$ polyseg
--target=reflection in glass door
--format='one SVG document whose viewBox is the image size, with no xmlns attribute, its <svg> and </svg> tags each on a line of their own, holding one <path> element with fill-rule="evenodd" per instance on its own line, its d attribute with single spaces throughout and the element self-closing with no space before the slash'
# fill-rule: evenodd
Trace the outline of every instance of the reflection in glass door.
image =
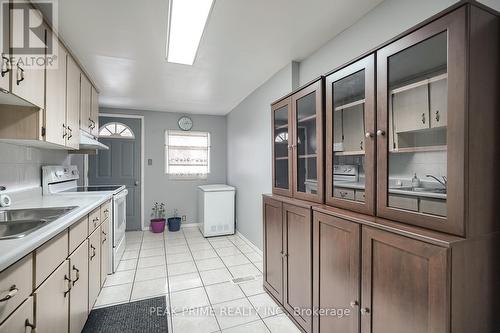
<svg viewBox="0 0 500 333">
<path fill-rule="evenodd" d="M 274 183 L 274 187 L 280 189 L 288 190 L 290 185 L 289 182 L 289 150 L 291 147 L 291 143 L 289 143 L 289 114 L 288 105 L 280 107 L 274 111 Z"/>
</svg>

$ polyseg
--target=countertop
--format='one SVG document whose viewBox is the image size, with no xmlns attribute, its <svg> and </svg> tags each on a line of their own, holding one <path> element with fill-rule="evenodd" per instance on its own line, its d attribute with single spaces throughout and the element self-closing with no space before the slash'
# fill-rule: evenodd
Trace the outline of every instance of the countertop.
<svg viewBox="0 0 500 333">
<path fill-rule="evenodd" d="M 46 207 L 59 207 L 78 206 L 74 210 L 22 238 L 16 239 L 12 239 L 0 240 L 0 271 L 2 271 L 58 234 L 62 231 L 78 221 L 87 214 L 108 200 L 113 196 L 112 192 L 102 193 L 79 194 L 69 195 L 70 194 L 42 196 L 41 189 L 31 190 L 21 195 L 13 196 L 13 204 L 9 207 L 0 209 L 48 208 Z"/>
</svg>

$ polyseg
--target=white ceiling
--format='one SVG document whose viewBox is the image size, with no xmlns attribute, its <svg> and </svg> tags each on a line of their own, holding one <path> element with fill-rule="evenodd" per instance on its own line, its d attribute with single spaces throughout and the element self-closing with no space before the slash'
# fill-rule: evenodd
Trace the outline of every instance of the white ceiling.
<svg viewBox="0 0 500 333">
<path fill-rule="evenodd" d="M 187 66 L 167 63 L 165 57 L 168 0 L 59 0 L 59 30 L 62 37 L 93 78 L 101 91 L 100 106 L 149 110 L 225 115 L 255 89 L 292 60 L 300 61 L 355 22 L 383 0 L 216 0 L 213 10 L 206 27 L 194 66 Z"/>
</svg>

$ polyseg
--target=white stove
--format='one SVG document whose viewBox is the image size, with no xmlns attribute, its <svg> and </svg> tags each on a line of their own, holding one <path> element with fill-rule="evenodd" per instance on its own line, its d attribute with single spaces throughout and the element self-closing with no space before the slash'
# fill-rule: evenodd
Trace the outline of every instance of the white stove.
<svg viewBox="0 0 500 333">
<path fill-rule="evenodd" d="M 42 186 L 44 195 L 89 195 L 103 193 L 108 193 L 113 195 L 112 206 L 112 221 L 109 220 L 112 239 L 109 250 L 110 269 L 109 273 L 111 274 L 115 272 L 125 249 L 126 242 L 125 238 L 126 220 L 126 197 L 128 193 L 124 185 L 107 185 L 85 186 L 78 186 L 79 173 L 76 166 L 44 166 L 42 169 Z"/>
</svg>

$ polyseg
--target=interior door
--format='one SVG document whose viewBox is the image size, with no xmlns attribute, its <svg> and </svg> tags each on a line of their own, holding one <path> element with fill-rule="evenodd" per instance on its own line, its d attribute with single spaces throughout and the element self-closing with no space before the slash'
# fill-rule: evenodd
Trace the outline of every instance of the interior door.
<svg viewBox="0 0 500 333">
<path fill-rule="evenodd" d="M 287 98 L 272 105 L 272 123 L 273 133 L 272 138 L 273 142 L 272 146 L 273 150 L 273 193 L 291 197 L 292 193 L 293 174 L 292 170 L 293 166 L 291 153 L 292 147 L 293 127 L 291 123 L 292 119 L 291 102 L 291 98 Z"/>
<path fill-rule="evenodd" d="M 312 326 L 312 317 L 310 311 L 312 307 L 312 228 L 311 209 L 292 205 L 283 203 L 284 225 L 285 260 L 284 279 L 284 306 L 294 318 L 301 327 L 307 332 L 311 332 Z"/>
<path fill-rule="evenodd" d="M 339 309 L 348 309 L 351 313 L 341 318 L 331 315 L 315 316 L 313 320 L 313 333 L 328 333 L 332 332 L 353 333 L 359 332 L 360 274 L 360 225 L 318 212 L 314 212 L 313 223 L 313 272 L 314 282 L 313 299 L 314 309 L 322 310 Z"/>
<path fill-rule="evenodd" d="M 292 113 L 294 127 L 293 132 L 293 196 L 296 198 L 315 202 L 322 203 L 324 198 L 323 191 L 324 187 L 323 182 L 323 87 L 323 81 L 319 80 L 299 91 L 292 96 Z"/>
<path fill-rule="evenodd" d="M 70 294 L 69 333 L 80 333 L 84 327 L 89 311 L 88 307 L 89 287 L 89 262 L 88 258 L 89 248 L 89 243 L 87 238 L 69 257 L 72 288 Z"/>
<path fill-rule="evenodd" d="M 362 239 L 362 291 L 361 318 L 362 333 L 432 333 L 449 332 L 449 322 L 448 257 L 447 249 L 383 231 L 363 226 Z"/>
<path fill-rule="evenodd" d="M 382 217 L 460 236 L 464 236 L 465 168 L 466 141 L 463 135 L 466 131 L 466 92 L 467 50 L 466 7 L 462 7 L 441 18 L 388 45 L 377 52 L 377 215 Z M 429 197 L 438 209 L 427 209 Z M 397 96 L 404 93 L 404 99 Z M 436 111 L 439 121 L 439 126 L 436 120 Z"/>
<path fill-rule="evenodd" d="M 264 285 L 271 294 L 283 304 L 283 248 L 283 222 L 282 203 L 268 197 L 264 197 L 263 202 L 263 207 L 264 255 L 264 273 L 263 275 Z"/>
<path fill-rule="evenodd" d="M 352 210 L 371 215 L 375 213 L 375 80 L 375 57 L 371 55 L 333 73 L 326 78 L 326 201 L 329 205 Z M 339 179 L 334 176 L 334 170 L 347 170 L 352 170 L 355 175 L 350 179 Z M 345 192 L 354 194 L 350 196 L 343 195 Z"/>
<path fill-rule="evenodd" d="M 117 123 L 117 128 L 111 130 L 117 133 L 107 136 L 100 136 L 99 141 L 109 147 L 109 150 L 99 150 L 97 155 L 89 155 L 89 184 L 94 185 L 109 185 L 116 184 L 125 185 L 128 191 L 126 206 L 127 211 L 126 218 L 126 226 L 127 230 L 141 230 L 141 188 L 140 184 L 141 170 L 141 120 L 133 118 L 100 117 L 101 128 L 111 124 Z M 118 132 L 126 131 L 128 129 L 133 136 L 120 136 Z"/>
</svg>

